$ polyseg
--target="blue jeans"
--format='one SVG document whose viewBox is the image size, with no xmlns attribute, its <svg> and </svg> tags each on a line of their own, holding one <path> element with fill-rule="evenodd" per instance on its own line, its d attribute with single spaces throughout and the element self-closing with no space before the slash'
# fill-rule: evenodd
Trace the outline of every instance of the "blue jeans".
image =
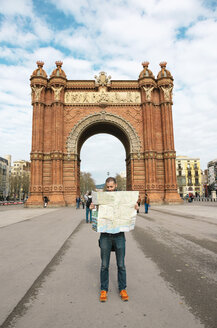
<svg viewBox="0 0 217 328">
<path fill-rule="evenodd" d="M 89 216 L 89 212 L 90 214 L 90 224 L 92 221 L 92 210 L 90 210 L 86 205 L 86 221 L 88 224 Z"/>
<path fill-rule="evenodd" d="M 108 291 L 109 281 L 109 272 L 110 254 L 112 249 L 115 249 L 117 267 L 118 269 L 118 285 L 119 291 L 126 289 L 126 270 L 124 262 L 125 256 L 125 237 L 124 232 L 119 232 L 121 233 L 113 234 L 105 233 L 101 233 L 99 241 L 99 245 L 101 250 L 101 269 L 100 274 L 101 290 L 105 290 Z"/>
<path fill-rule="evenodd" d="M 146 204 L 145 202 L 145 213 L 148 213 L 148 210 L 149 204 Z"/>
</svg>

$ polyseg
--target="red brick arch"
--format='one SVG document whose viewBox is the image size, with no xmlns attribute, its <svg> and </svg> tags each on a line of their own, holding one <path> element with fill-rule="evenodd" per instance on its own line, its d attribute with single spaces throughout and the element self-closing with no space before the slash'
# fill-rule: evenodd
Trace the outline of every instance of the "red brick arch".
<svg viewBox="0 0 217 328">
<path fill-rule="evenodd" d="M 61 68 L 62 63 L 57 61 L 57 67 L 48 79 L 42 62 L 38 62 L 38 68 L 33 72 L 31 79 L 33 114 L 32 146 L 31 157 L 31 194 L 26 206 L 42 206 L 45 194 L 50 199 L 49 206 L 59 206 L 74 205 L 76 196 L 79 192 L 80 158 L 80 150 L 84 142 L 91 136 L 98 133 L 109 133 L 117 137 L 124 145 L 126 152 L 127 186 L 128 190 L 139 190 L 142 197 L 147 191 L 153 203 L 160 203 L 181 202 L 177 192 L 175 162 L 175 155 L 172 118 L 172 95 L 173 79 L 165 64 L 161 63 L 161 69 L 156 80 L 148 68 L 148 64 L 144 63 L 138 80 L 128 81 L 118 81 L 112 80 L 102 71 L 95 80 L 67 80 L 65 73 Z"/>
</svg>

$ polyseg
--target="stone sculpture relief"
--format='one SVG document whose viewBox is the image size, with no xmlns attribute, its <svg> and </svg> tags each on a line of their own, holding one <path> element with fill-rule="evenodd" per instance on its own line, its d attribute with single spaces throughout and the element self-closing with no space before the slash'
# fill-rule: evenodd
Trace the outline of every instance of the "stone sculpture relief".
<svg viewBox="0 0 217 328">
<path fill-rule="evenodd" d="M 54 100 L 59 101 L 60 99 L 60 93 L 63 87 L 56 88 L 52 86 L 51 87 L 54 93 Z"/>
<path fill-rule="evenodd" d="M 164 98 L 166 101 L 170 101 L 171 100 L 170 95 L 172 98 L 172 92 L 171 92 L 173 88 L 173 86 L 169 86 L 165 88 L 166 87 L 161 86 L 162 89 L 164 93 Z"/>
<path fill-rule="evenodd" d="M 95 85 L 98 86 L 109 86 L 111 83 L 110 78 L 111 80 L 111 76 L 108 76 L 107 78 L 107 74 L 104 72 L 100 72 L 98 77 L 97 75 L 94 76 L 95 80 Z"/>
<path fill-rule="evenodd" d="M 140 92 L 107 92 L 105 88 L 101 88 L 99 92 L 71 92 L 69 91 L 65 92 L 65 104 L 99 104 L 103 103 L 110 104 L 139 104 L 141 103 L 141 99 Z"/>
<path fill-rule="evenodd" d="M 42 89 L 45 87 L 43 86 L 41 87 L 31 86 L 32 92 L 31 97 L 32 95 L 32 101 L 39 101 Z M 34 93 L 34 97 L 33 99 L 33 95 Z"/>
<path fill-rule="evenodd" d="M 154 88 L 155 87 L 147 87 L 143 86 L 143 88 L 146 94 L 146 100 L 149 101 L 151 100 L 151 93 Z"/>
</svg>

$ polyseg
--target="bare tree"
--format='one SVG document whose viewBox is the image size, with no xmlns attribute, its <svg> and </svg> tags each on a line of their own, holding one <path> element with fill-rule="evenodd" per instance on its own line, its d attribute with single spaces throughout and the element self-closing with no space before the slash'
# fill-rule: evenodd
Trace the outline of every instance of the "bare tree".
<svg viewBox="0 0 217 328">
<path fill-rule="evenodd" d="M 96 190 L 96 187 L 94 179 L 91 177 L 91 173 L 87 172 L 81 172 L 80 175 L 80 189 L 81 195 L 84 195 L 87 191 L 91 191 Z"/>
<path fill-rule="evenodd" d="M 117 183 L 117 189 L 120 191 L 125 191 L 126 189 L 126 178 L 122 177 L 121 176 L 120 174 L 116 174 L 116 178 L 115 176 Z"/>
<path fill-rule="evenodd" d="M 20 175 L 16 174 L 17 175 L 11 175 L 9 180 L 10 190 L 10 198 L 13 199 L 17 199 L 15 198 L 22 199 L 20 198 L 26 199 L 24 198 L 28 195 L 30 183 L 30 179 L 29 175 L 24 173 L 25 174 Z"/>
</svg>

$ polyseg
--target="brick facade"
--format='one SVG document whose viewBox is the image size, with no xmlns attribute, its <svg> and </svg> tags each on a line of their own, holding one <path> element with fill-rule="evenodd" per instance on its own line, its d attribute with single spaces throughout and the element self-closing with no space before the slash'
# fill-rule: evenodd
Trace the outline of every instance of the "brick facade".
<svg viewBox="0 0 217 328">
<path fill-rule="evenodd" d="M 97 133 L 108 133 L 117 137 L 124 145 L 126 153 L 127 190 L 139 190 L 142 198 L 146 190 L 149 195 L 152 203 L 180 203 L 180 198 L 177 191 L 174 141 L 172 115 L 172 95 L 173 79 L 170 73 L 166 68 L 166 63 L 160 63 L 161 69 L 156 80 L 153 74 L 148 68 L 148 62 L 143 63 L 143 68 L 138 80 L 119 81 L 111 80 L 103 71 L 93 80 L 67 80 L 65 73 L 62 69 L 62 62 L 56 62 L 57 67 L 48 79 L 42 62 L 37 62 L 38 67 L 31 76 L 33 114 L 31 164 L 31 194 L 25 206 L 43 206 L 43 196 L 48 196 L 50 206 L 69 206 L 75 204 L 76 195 L 80 194 L 79 184 L 80 170 L 80 151 L 83 144 L 89 137 Z"/>
</svg>

